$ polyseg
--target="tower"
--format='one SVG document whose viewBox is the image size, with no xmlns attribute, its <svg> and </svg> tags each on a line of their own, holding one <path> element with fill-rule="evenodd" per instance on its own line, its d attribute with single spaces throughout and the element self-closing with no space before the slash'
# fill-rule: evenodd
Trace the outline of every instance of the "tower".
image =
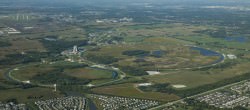
<svg viewBox="0 0 250 110">
<path fill-rule="evenodd" d="M 73 52 L 71 53 L 76 54 L 78 53 L 78 47 L 75 45 L 73 48 Z"/>
<path fill-rule="evenodd" d="M 57 89 L 57 84 L 52 85 L 54 86 L 54 90 L 56 93 Z"/>
</svg>

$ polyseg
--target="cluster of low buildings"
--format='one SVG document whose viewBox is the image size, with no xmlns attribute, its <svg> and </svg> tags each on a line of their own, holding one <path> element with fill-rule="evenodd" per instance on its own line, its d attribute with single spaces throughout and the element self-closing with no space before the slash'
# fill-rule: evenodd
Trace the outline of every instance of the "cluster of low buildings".
<svg viewBox="0 0 250 110">
<path fill-rule="evenodd" d="M 250 98 L 246 96 L 242 96 L 238 95 L 225 92 L 226 93 L 220 92 L 217 92 L 213 93 L 203 96 L 197 98 L 198 101 L 207 103 L 207 104 L 220 108 L 233 108 L 239 106 L 245 107 L 249 107 L 250 103 Z"/>
<path fill-rule="evenodd" d="M 237 56 L 232 54 L 228 54 L 227 57 L 230 59 L 237 59 Z"/>
<path fill-rule="evenodd" d="M 240 85 L 232 86 L 230 89 L 233 91 L 237 92 L 239 94 L 244 94 L 242 95 L 249 93 L 250 93 L 250 81 L 248 82 L 246 82 Z"/>
<path fill-rule="evenodd" d="M 99 46 L 104 45 L 117 44 L 124 43 L 126 42 L 121 42 L 123 41 L 119 38 L 121 38 L 120 35 L 121 37 L 120 33 L 116 32 L 118 31 L 113 31 L 109 30 L 111 31 L 98 32 L 94 33 L 89 33 L 88 36 L 88 41 L 89 39 L 88 43 L 91 44 L 95 44 Z"/>
<path fill-rule="evenodd" d="M 10 34 L 18 34 L 22 33 L 14 28 L 8 27 L 4 28 L 0 28 L 0 37 L 1 35 Z"/>
<path fill-rule="evenodd" d="M 0 102 L 0 110 L 27 110 L 26 105 L 24 104 L 16 104 L 12 102 L 7 103 L 5 104 Z"/>
<path fill-rule="evenodd" d="M 86 99 L 83 97 L 75 97 L 72 96 L 68 97 L 58 98 L 42 101 L 38 101 L 34 103 L 38 106 L 39 110 L 85 110 L 86 108 Z"/>
<path fill-rule="evenodd" d="M 99 101 L 97 102 L 100 102 L 100 106 L 104 109 L 102 110 L 143 110 L 159 105 L 159 102 L 155 101 L 139 99 L 132 98 L 128 98 L 113 96 L 94 95 L 91 95 L 92 98 Z"/>
<path fill-rule="evenodd" d="M 126 23 L 134 21 L 133 20 L 133 18 L 129 18 L 126 17 L 118 19 L 117 18 L 111 19 L 100 19 L 102 20 L 97 19 L 96 22 L 97 23 Z"/>
<path fill-rule="evenodd" d="M 211 93 L 207 95 L 201 96 L 197 98 L 196 99 L 201 102 L 204 102 L 210 105 L 220 108 L 234 108 L 239 106 L 242 107 L 246 108 L 250 108 L 250 81 L 247 81 L 242 83 L 229 87 L 231 88 L 228 88 L 223 91 L 219 91 L 212 93 Z"/>
</svg>

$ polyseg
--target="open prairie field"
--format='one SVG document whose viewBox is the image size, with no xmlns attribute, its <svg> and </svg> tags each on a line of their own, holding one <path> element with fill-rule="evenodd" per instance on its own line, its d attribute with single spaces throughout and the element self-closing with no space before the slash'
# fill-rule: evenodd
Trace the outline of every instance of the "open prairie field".
<svg viewBox="0 0 250 110">
<path fill-rule="evenodd" d="M 93 92 L 99 94 L 103 94 L 119 96 L 128 97 L 138 98 L 145 99 L 155 100 L 167 102 L 168 101 L 179 99 L 179 97 L 173 94 L 169 94 L 156 92 L 145 92 L 141 91 L 135 87 L 135 85 L 131 83 L 126 83 L 124 84 L 114 85 L 101 87 L 99 88 L 92 89 Z"/>
<path fill-rule="evenodd" d="M 125 26 L 121 28 L 118 28 L 120 32 L 123 32 L 128 34 L 127 38 L 126 36 L 126 41 L 134 42 L 143 41 L 139 39 L 141 38 L 142 39 L 149 37 L 168 37 L 185 36 L 189 36 L 200 35 L 193 32 L 196 31 L 208 29 L 213 29 L 216 27 L 206 26 L 189 25 L 178 23 L 174 23 L 172 24 L 155 24 L 141 25 Z"/>
<path fill-rule="evenodd" d="M 100 47 L 100 49 L 95 51 L 88 51 L 87 54 L 94 55 L 101 55 L 112 56 L 119 59 L 119 61 L 113 64 L 116 64 L 122 66 L 131 66 L 141 68 L 148 70 L 157 69 L 155 68 L 162 69 L 170 69 L 187 68 L 191 68 L 199 66 L 211 64 L 220 58 L 219 56 L 207 56 L 201 55 L 199 51 L 193 50 L 188 46 L 186 45 L 190 45 L 193 43 L 172 38 L 160 37 L 151 37 L 153 38 L 148 38 L 143 41 L 142 43 L 132 44 L 112 45 Z"/>
<path fill-rule="evenodd" d="M 48 66 L 44 67 L 37 65 L 33 66 L 35 65 L 29 65 L 31 66 L 26 66 L 21 68 L 17 68 L 13 71 L 11 75 L 17 79 L 24 81 L 29 80 L 30 80 L 37 75 L 42 74 L 48 73 L 56 69 L 57 68 L 50 67 Z"/>
<path fill-rule="evenodd" d="M 13 39 L 9 41 L 12 44 L 9 46 L 0 48 L 0 58 L 2 58 L 6 55 L 11 54 L 24 52 L 29 51 L 37 51 L 41 52 L 46 51 L 46 50 L 40 42 L 35 40 L 30 40 L 23 38 L 17 38 Z"/>
<path fill-rule="evenodd" d="M 97 69 L 93 68 L 85 67 L 86 68 L 72 69 L 67 69 L 63 72 L 66 74 L 70 76 L 81 78 L 87 79 L 91 79 L 95 80 L 100 79 L 108 79 L 112 78 L 112 72 L 110 71 L 98 69 L 96 68 Z"/>
<path fill-rule="evenodd" d="M 186 89 L 193 88 L 207 84 L 215 83 L 222 80 L 235 77 L 236 76 L 242 75 L 246 73 L 250 72 L 248 65 L 250 64 L 249 62 L 243 62 L 230 67 L 214 69 L 210 69 L 206 71 L 202 70 L 193 71 L 191 70 L 170 71 L 162 71 L 162 74 L 160 75 L 146 76 L 144 78 L 148 79 L 149 82 L 158 83 L 169 83 L 173 85 L 179 84 L 182 85 L 186 85 L 187 87 L 183 89 Z"/>
<path fill-rule="evenodd" d="M 64 95 L 62 95 L 58 92 L 54 92 L 52 88 L 46 88 L 34 87 L 36 88 L 22 89 L 12 89 L 4 90 L 0 90 L 0 100 L 2 101 L 6 101 L 10 99 L 17 99 L 18 102 L 23 103 L 31 102 L 40 100 L 44 100 L 58 97 L 62 97 Z"/>
</svg>

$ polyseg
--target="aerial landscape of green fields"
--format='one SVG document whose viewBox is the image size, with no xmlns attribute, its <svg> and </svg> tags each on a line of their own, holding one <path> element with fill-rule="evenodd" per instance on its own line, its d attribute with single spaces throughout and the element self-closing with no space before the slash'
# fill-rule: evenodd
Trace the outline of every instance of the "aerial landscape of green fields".
<svg viewBox="0 0 250 110">
<path fill-rule="evenodd" d="M 45 0 L 41 1 L 25 0 L 0 0 L 0 110 L 250 110 L 250 9 L 250 1 L 244 0 L 139 0 L 66 0 Z"/>
</svg>

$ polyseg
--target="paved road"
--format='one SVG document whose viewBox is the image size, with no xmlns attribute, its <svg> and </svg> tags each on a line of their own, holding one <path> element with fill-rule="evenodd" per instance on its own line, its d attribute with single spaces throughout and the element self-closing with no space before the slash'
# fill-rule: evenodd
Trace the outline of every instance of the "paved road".
<svg viewBox="0 0 250 110">
<path fill-rule="evenodd" d="M 238 82 L 226 85 L 215 89 L 204 92 L 199 94 L 195 95 L 180 99 L 180 100 L 175 101 L 163 104 L 153 108 L 149 109 L 150 110 L 157 110 L 162 108 L 167 107 L 180 102 L 184 101 L 184 99 L 189 98 L 193 98 L 203 95 L 213 92 L 215 92 L 219 90 L 225 89 L 225 88 L 233 86 L 247 81 L 249 80 L 244 80 L 239 82 Z"/>
</svg>

